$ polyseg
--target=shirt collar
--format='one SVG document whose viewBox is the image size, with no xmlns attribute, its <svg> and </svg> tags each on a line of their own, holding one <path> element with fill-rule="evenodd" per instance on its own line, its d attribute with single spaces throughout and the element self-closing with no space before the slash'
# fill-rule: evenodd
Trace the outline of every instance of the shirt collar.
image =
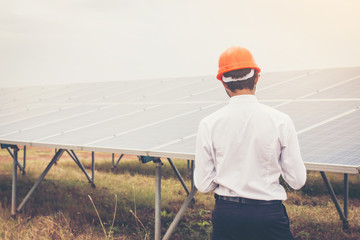
<svg viewBox="0 0 360 240">
<path fill-rule="evenodd" d="M 255 95 L 249 94 L 246 94 L 242 95 L 237 95 L 230 98 L 230 103 L 257 103 L 258 101 Z"/>
</svg>

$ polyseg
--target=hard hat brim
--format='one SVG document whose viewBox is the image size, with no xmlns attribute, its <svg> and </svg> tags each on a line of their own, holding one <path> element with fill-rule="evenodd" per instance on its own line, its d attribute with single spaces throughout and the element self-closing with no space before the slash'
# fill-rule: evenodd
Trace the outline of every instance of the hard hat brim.
<svg viewBox="0 0 360 240">
<path fill-rule="evenodd" d="M 247 63 L 249 64 L 243 64 L 240 66 L 237 64 L 232 65 L 228 65 L 219 69 L 217 76 L 218 81 L 219 80 L 222 80 L 222 77 L 224 73 L 229 72 L 234 70 L 250 68 L 256 69 L 259 74 L 261 71 L 261 69 L 256 64 L 252 63 Z"/>
</svg>

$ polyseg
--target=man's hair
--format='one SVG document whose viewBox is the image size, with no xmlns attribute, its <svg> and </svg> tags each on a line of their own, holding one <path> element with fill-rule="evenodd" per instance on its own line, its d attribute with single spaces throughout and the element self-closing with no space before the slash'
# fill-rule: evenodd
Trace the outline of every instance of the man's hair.
<svg viewBox="0 0 360 240">
<path fill-rule="evenodd" d="M 247 80 L 238 81 L 226 82 L 225 85 L 233 92 L 235 92 L 235 90 L 249 89 L 253 91 L 254 87 L 255 80 L 258 74 L 258 71 L 254 69 L 255 73 L 253 77 L 252 77 Z M 222 75 L 225 77 L 230 77 L 234 79 L 240 78 L 243 77 L 249 73 L 250 73 L 251 69 L 252 68 L 246 68 L 244 69 L 239 69 L 227 72 Z"/>
</svg>

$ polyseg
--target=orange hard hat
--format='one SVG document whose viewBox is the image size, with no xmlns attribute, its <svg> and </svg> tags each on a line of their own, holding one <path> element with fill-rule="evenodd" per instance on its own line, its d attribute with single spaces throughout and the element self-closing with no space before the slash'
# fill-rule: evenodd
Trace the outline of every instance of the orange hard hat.
<svg viewBox="0 0 360 240">
<path fill-rule="evenodd" d="M 219 68 L 218 72 L 217 77 L 218 80 L 222 80 L 222 77 L 224 73 L 235 70 L 240 69 L 251 68 L 256 69 L 259 73 L 261 70 L 255 62 L 255 61 L 250 51 L 245 48 L 237 46 L 233 46 L 225 50 L 221 55 L 219 59 Z"/>
</svg>

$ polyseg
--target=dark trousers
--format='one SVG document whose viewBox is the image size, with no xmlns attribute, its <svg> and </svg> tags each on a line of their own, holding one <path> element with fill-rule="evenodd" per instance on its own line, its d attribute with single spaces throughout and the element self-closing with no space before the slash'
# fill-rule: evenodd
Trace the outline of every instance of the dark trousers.
<svg viewBox="0 0 360 240">
<path fill-rule="evenodd" d="M 271 205 L 245 204 L 227 201 L 220 199 L 216 199 L 216 202 L 212 217 L 213 229 L 212 236 L 212 240 L 293 240 L 293 237 L 289 227 L 289 221 L 285 206 L 280 203 Z"/>
</svg>

